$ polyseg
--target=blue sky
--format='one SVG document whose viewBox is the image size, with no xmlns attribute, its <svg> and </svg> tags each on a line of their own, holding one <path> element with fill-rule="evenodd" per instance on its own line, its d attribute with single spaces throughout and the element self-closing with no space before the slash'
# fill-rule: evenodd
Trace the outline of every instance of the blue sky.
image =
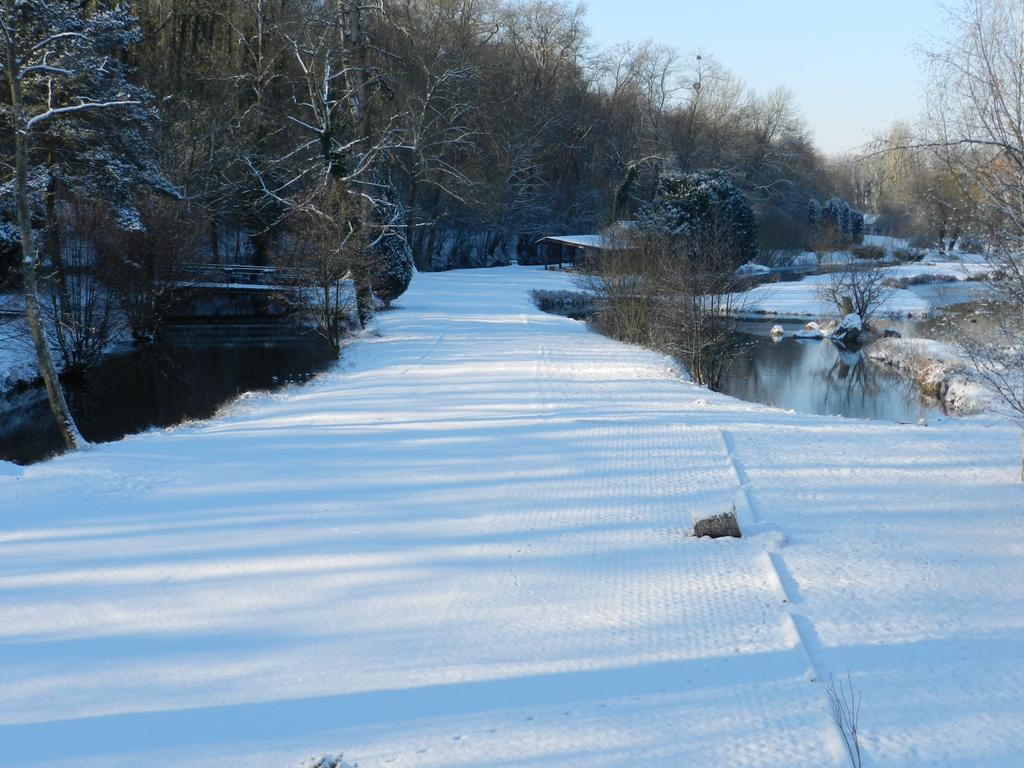
<svg viewBox="0 0 1024 768">
<path fill-rule="evenodd" d="M 700 49 L 716 58 L 748 85 L 762 92 L 782 84 L 792 90 L 819 147 L 830 154 L 862 143 L 897 118 L 913 118 L 918 111 L 924 73 L 917 50 L 942 31 L 945 17 L 942 4 L 933 0 L 855 0 L 848 2 L 793 0 L 719 0 L 715 2 L 693 2 L 689 0 L 587 0 L 587 23 L 598 46 L 649 39 L 689 52 Z"/>
</svg>

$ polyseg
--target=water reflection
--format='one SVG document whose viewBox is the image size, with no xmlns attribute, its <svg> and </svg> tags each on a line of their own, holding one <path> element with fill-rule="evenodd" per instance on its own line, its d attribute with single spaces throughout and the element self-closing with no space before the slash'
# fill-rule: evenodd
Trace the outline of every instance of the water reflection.
<svg viewBox="0 0 1024 768">
<path fill-rule="evenodd" d="M 210 418 L 222 404 L 247 391 L 274 389 L 289 383 L 300 383 L 327 368 L 336 357 L 328 345 L 315 339 L 302 337 L 264 344 L 213 345 L 165 344 L 107 357 L 84 380 L 67 386 L 68 403 L 84 436 L 92 442 L 107 442 L 154 427 L 167 427 L 186 420 Z M 0 459 L 26 464 L 60 453 L 62 444 L 42 390 L 31 390 L 0 402 Z"/>
<path fill-rule="evenodd" d="M 939 402 L 923 397 L 913 384 L 901 377 L 864 359 L 859 352 L 844 350 L 826 340 L 805 340 L 788 337 L 778 340 L 739 332 L 738 337 L 745 345 L 745 351 L 732 365 L 723 378 L 721 391 L 737 398 L 781 408 L 817 414 L 914 423 L 941 417 L 943 412 Z"/>
</svg>

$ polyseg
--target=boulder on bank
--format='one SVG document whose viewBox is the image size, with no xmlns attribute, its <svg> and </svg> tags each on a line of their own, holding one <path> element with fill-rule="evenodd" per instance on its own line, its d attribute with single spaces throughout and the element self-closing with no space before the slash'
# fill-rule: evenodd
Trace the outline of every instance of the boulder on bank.
<svg viewBox="0 0 1024 768">
<path fill-rule="evenodd" d="M 734 510 L 698 520 L 694 525 L 693 536 L 699 538 L 703 537 L 718 538 L 726 537 L 741 538 L 742 534 Z"/>
</svg>

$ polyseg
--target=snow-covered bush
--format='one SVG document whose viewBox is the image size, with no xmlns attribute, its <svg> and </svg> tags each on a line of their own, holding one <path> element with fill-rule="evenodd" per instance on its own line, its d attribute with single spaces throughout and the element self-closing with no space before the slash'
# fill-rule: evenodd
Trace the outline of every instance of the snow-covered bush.
<svg viewBox="0 0 1024 768">
<path fill-rule="evenodd" d="M 880 260 L 884 258 L 886 254 L 885 248 L 879 245 L 871 244 L 864 244 L 862 245 L 854 246 L 849 250 L 855 258 L 865 260 Z"/>
<path fill-rule="evenodd" d="M 688 241 L 713 238 L 717 241 L 726 241 L 734 266 L 755 260 L 758 252 L 758 224 L 749 201 L 724 171 L 709 170 L 680 175 L 663 176 L 659 181 L 655 200 L 643 208 L 638 217 L 642 229 L 648 233 Z"/>
<path fill-rule="evenodd" d="M 379 298 L 385 308 L 389 308 L 394 300 L 403 294 L 411 283 L 413 272 L 413 262 L 412 253 L 408 243 L 402 235 L 397 233 L 388 233 L 383 236 L 373 248 L 370 259 L 370 283 L 375 295 Z"/>
</svg>

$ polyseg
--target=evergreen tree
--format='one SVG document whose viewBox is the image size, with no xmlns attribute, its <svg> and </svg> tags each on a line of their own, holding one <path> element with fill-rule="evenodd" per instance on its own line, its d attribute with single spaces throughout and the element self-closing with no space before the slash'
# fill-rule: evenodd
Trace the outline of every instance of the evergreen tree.
<svg viewBox="0 0 1024 768">
<path fill-rule="evenodd" d="M 862 243 L 864 239 L 865 217 L 863 213 L 853 209 L 852 214 L 851 238 L 853 242 L 858 244 Z"/>
<path fill-rule="evenodd" d="M 405 237 L 399 231 L 391 231 L 383 234 L 372 250 L 369 267 L 371 285 L 374 293 L 388 309 L 391 303 L 406 291 L 411 282 L 413 271 L 413 259 L 411 249 Z"/>
<path fill-rule="evenodd" d="M 858 243 L 863 241 L 864 219 L 864 214 L 851 207 L 845 200 L 837 196 L 833 196 L 821 207 L 820 226 L 830 230 L 844 243 L 853 242 Z"/>
<path fill-rule="evenodd" d="M 845 238 L 849 239 L 852 232 L 852 220 L 850 207 L 844 200 L 840 210 L 840 228 Z"/>
<path fill-rule="evenodd" d="M 678 176 L 672 175 L 661 177 L 655 199 L 640 212 L 641 227 L 650 232 L 677 238 L 693 240 L 706 237 L 714 230 L 723 231 L 728 239 L 733 260 L 737 265 L 755 259 L 758 247 L 758 224 L 749 200 L 724 171 L 708 170 Z"/>
<path fill-rule="evenodd" d="M 842 211 L 843 201 L 837 197 L 833 196 L 826 201 L 822 207 L 822 214 L 821 218 L 822 226 L 838 233 L 842 232 Z"/>
<path fill-rule="evenodd" d="M 822 209 L 821 205 L 816 199 L 812 198 L 809 202 L 808 207 L 808 226 L 813 230 L 814 230 L 820 227 L 822 222 Z"/>
</svg>

